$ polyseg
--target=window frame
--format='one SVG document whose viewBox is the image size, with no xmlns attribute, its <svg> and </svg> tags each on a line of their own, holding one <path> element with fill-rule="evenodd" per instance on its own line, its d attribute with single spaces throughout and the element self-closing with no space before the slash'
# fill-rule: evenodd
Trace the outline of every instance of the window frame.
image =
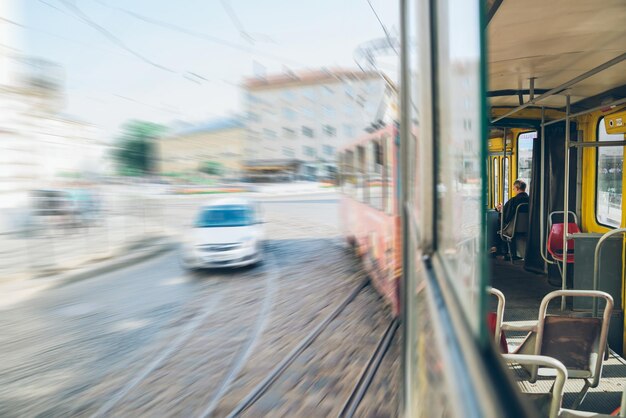
<svg viewBox="0 0 626 418">
<path fill-rule="evenodd" d="M 597 145 L 595 155 L 595 168 L 594 191 L 594 204 L 593 209 L 594 215 L 594 219 L 597 225 L 610 229 L 616 229 L 621 227 L 621 220 L 617 226 L 609 225 L 601 222 L 598 218 L 598 203 L 599 181 L 599 159 L 600 149 L 604 147 Z M 603 123 L 606 115 L 602 115 L 604 116 L 599 117 L 596 125 L 596 141 L 600 143 L 600 124 Z M 620 207 L 620 214 L 623 219 L 623 172 L 622 174 L 622 207 Z M 622 152 L 622 161 L 624 156 L 624 150 Z M 623 138 L 626 142 L 625 136 L 623 133 Z M 622 170 L 624 169 L 623 162 L 622 162 Z M 622 150 L 626 149 L 626 147 L 622 147 Z"/>
</svg>

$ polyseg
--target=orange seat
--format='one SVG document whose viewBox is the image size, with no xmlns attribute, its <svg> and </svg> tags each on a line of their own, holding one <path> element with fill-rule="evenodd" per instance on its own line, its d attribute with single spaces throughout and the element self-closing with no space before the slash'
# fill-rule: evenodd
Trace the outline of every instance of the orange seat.
<svg viewBox="0 0 626 418">
<path fill-rule="evenodd" d="M 549 233 L 547 245 L 547 250 L 555 260 L 563 262 L 564 257 L 563 254 L 563 245 L 564 223 L 556 223 L 553 224 Z M 568 240 L 567 263 L 574 263 L 574 240 Z M 567 224 L 568 234 L 578 233 L 581 232 L 576 223 L 571 222 Z"/>
</svg>

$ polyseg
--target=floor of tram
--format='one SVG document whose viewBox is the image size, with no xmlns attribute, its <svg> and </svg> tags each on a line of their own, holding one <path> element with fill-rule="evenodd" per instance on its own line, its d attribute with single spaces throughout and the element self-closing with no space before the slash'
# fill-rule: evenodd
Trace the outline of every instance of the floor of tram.
<svg viewBox="0 0 626 418">
<path fill-rule="evenodd" d="M 540 304 L 543 297 L 550 292 L 559 289 L 549 283 L 547 275 L 537 274 L 523 270 L 523 260 L 512 262 L 494 258 L 491 263 L 492 275 L 492 281 L 491 286 L 503 292 L 506 299 L 504 315 L 504 321 L 519 324 L 530 321 L 536 321 Z M 613 412 L 620 404 L 622 393 L 626 384 L 626 360 L 612 351 L 608 359 L 604 363 L 602 376 L 599 386 L 591 389 L 578 409 L 582 411 L 598 412 L 607 414 Z M 515 368 L 516 379 L 523 392 L 532 393 L 547 393 L 551 390 L 553 379 L 539 380 L 534 384 L 527 381 L 529 376 L 525 370 Z M 565 385 L 563 407 L 567 408 L 571 406 L 583 385 L 583 381 L 578 379 L 569 379 Z M 520 345 L 525 337 L 525 333 L 507 333 L 506 337 L 510 350 Z M 550 304 L 548 312 L 558 312 L 560 305 L 557 300 Z M 490 302 L 491 311 L 496 312 L 497 301 L 494 296 Z"/>
</svg>

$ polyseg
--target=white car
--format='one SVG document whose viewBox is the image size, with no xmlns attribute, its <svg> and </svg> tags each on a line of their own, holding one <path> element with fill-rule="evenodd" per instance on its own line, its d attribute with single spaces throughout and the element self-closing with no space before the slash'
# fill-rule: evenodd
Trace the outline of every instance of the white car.
<svg viewBox="0 0 626 418">
<path fill-rule="evenodd" d="M 192 229 L 186 238 L 183 250 L 182 261 L 185 268 L 192 269 L 226 267 L 239 267 L 259 263 L 263 258 L 264 223 L 261 218 L 260 208 L 258 204 L 250 200 L 237 198 L 215 200 L 203 205 L 200 209 Z"/>
</svg>

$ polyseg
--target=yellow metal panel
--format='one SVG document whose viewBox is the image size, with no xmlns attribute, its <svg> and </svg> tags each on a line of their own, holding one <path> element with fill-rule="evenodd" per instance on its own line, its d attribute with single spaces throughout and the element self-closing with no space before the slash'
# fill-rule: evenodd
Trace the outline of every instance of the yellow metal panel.
<svg viewBox="0 0 626 418">
<path fill-rule="evenodd" d="M 606 130 L 608 134 L 613 134 L 626 133 L 626 110 L 623 110 L 606 116 L 604 121 Z"/>
</svg>

